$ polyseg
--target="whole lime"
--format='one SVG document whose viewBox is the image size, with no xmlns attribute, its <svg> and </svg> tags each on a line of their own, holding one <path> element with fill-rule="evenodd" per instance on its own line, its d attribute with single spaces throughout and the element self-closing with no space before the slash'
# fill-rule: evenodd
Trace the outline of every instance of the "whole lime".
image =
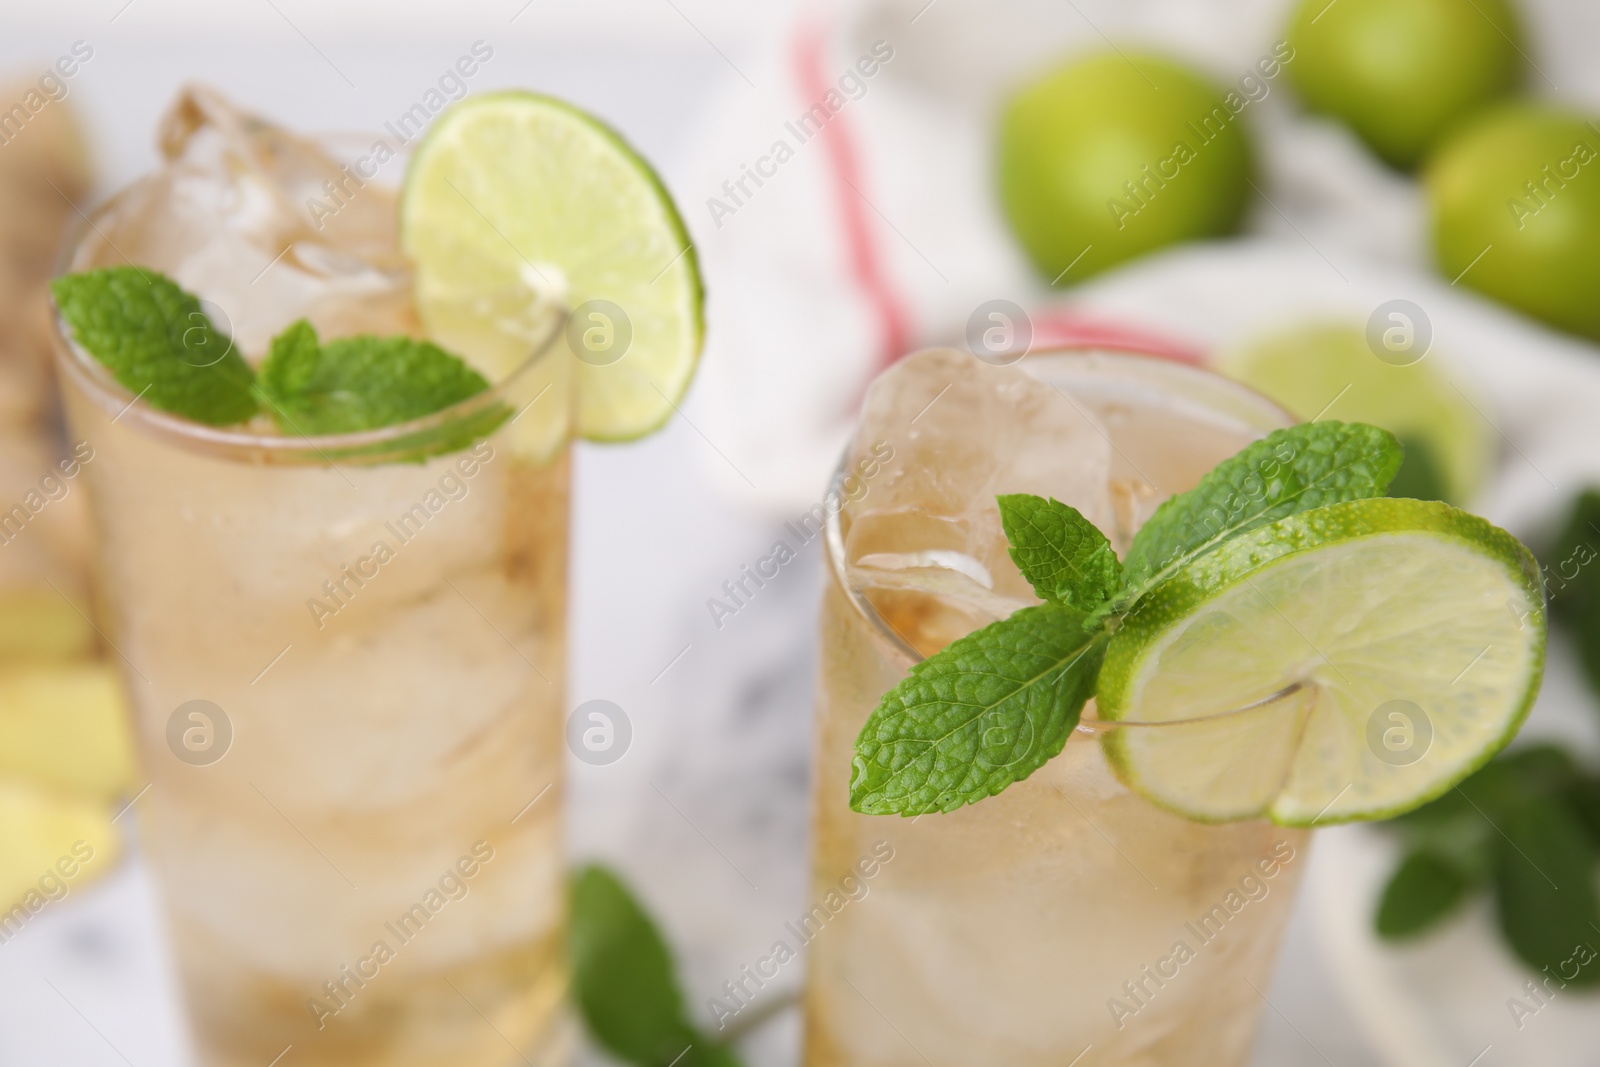
<svg viewBox="0 0 1600 1067">
<path fill-rule="evenodd" d="M 1025 251 L 1043 275 L 1058 284 L 1074 283 L 1123 261 L 1178 241 L 1226 234 L 1238 227 L 1250 189 L 1253 151 L 1242 123 L 1243 97 L 1225 92 L 1183 65 L 1156 55 L 1114 52 L 1095 55 L 1054 71 L 1020 90 L 1005 106 L 999 130 L 999 192 L 1004 213 Z"/>
<path fill-rule="evenodd" d="M 1549 105 L 1517 102 L 1493 109 L 1442 144 L 1424 172 L 1436 263 L 1444 275 L 1562 329 L 1600 340 L 1600 143 L 1600 126 L 1578 113 Z"/>
<path fill-rule="evenodd" d="M 1452 125 L 1516 86 L 1522 75 L 1519 26 L 1508 0 L 1304 0 L 1292 17 L 1287 39 L 1295 54 L 1286 71 L 1308 106 L 1342 120 L 1383 159 L 1400 169 L 1416 166 Z"/>
</svg>

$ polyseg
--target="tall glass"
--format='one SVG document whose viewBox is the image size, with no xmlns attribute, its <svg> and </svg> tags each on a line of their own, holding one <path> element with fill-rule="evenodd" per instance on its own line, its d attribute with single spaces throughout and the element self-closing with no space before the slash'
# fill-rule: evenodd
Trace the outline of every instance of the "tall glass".
<svg viewBox="0 0 1600 1067">
<path fill-rule="evenodd" d="M 565 348 L 555 341 L 494 390 L 420 421 L 354 435 L 300 438 L 201 426 L 139 405 L 98 364 L 62 336 L 57 357 L 73 434 L 95 450 L 84 468 L 95 521 L 107 637 L 124 669 L 149 788 L 137 799 L 202 1059 L 210 1067 L 313 1067 L 443 1067 L 561 1061 L 564 973 L 559 954 L 563 892 L 560 820 L 569 464 L 564 449 L 553 459 L 529 455 L 516 418 L 553 382 Z M 469 447 L 430 457 L 428 448 L 459 427 L 481 426 L 495 408 L 500 428 Z"/>
<path fill-rule="evenodd" d="M 1244 1062 L 1251 1048 L 1276 947 L 1305 863 L 1306 833 L 1254 821 L 1204 826 L 1159 809 L 1117 780 L 1099 742 L 1111 729 L 1185 729 L 1177 726 L 1114 726 L 1096 721 L 1092 701 L 1062 753 L 1024 781 L 970 807 L 910 819 L 854 814 L 847 805 L 853 743 L 869 713 L 911 665 L 982 622 L 933 594 L 851 580 L 851 524 L 879 491 L 869 485 L 864 496 L 834 513 L 828 531 L 830 567 L 823 608 L 813 853 L 813 907 L 801 923 L 809 944 L 805 1061 L 808 1067 L 922 1067 L 982 1063 L 1058 1067 L 1071 1064 L 1230 1067 Z M 1210 467 L 1289 419 L 1259 396 L 1187 365 L 1131 355 L 1053 353 L 1029 356 L 1017 368 L 1050 385 L 1093 418 L 1110 441 L 1110 537 L 1120 553 L 1138 525 L 1165 496 L 1191 487 Z M 853 454 L 865 451 L 863 436 L 882 435 L 892 447 L 915 427 L 863 427 Z M 963 448 L 983 449 L 986 426 L 962 426 Z M 902 477 L 936 482 L 939 472 L 909 470 Z"/>
</svg>

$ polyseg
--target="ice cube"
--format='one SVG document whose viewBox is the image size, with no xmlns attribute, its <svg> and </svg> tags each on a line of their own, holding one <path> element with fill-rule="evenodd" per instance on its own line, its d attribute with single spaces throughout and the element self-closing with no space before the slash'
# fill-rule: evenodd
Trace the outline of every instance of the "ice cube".
<svg viewBox="0 0 1600 1067">
<path fill-rule="evenodd" d="M 885 442 L 894 453 L 842 517 L 847 565 L 851 579 L 911 644 L 926 653 L 975 628 L 1038 600 L 1009 557 L 995 497 L 1008 492 L 1052 496 L 1073 506 L 1105 532 L 1113 529 L 1114 511 L 1108 488 L 1112 451 L 1106 434 L 1083 404 L 1018 368 L 992 366 L 965 352 L 947 349 L 916 352 L 882 375 L 869 389 L 849 461 L 854 467 Z"/>
<path fill-rule="evenodd" d="M 397 244 L 395 192 L 337 159 L 322 143 L 290 133 L 240 109 L 210 88 L 191 86 L 182 91 L 161 122 L 159 144 L 165 165 L 118 195 L 99 216 L 74 259 L 74 270 L 132 263 L 157 269 L 220 309 L 220 326 L 230 332 L 247 358 L 260 360 L 271 337 L 297 318 L 308 317 L 323 335 L 422 333 L 412 305 L 410 269 Z"/>
</svg>

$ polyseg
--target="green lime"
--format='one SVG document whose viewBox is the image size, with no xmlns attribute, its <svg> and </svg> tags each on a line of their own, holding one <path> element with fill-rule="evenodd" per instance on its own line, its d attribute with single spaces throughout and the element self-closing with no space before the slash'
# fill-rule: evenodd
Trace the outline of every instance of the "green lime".
<svg viewBox="0 0 1600 1067">
<path fill-rule="evenodd" d="M 1285 67 L 1308 106 L 1342 120 L 1383 159 L 1400 168 L 1414 167 L 1449 128 L 1518 84 L 1523 66 L 1517 21 L 1508 0 L 1303 0 L 1292 19 L 1287 37 L 1295 56 Z"/>
<path fill-rule="evenodd" d="M 1362 327 L 1340 323 L 1313 323 L 1264 338 L 1220 360 L 1218 369 L 1278 402 L 1303 421 L 1317 418 L 1374 424 L 1395 433 L 1406 447 L 1406 459 L 1390 495 L 1435 497 L 1459 504 L 1470 501 L 1492 466 L 1495 442 L 1490 428 L 1469 402 L 1427 358 L 1397 366 L 1378 356 Z"/>
<path fill-rule="evenodd" d="M 571 313 L 565 333 L 572 360 L 545 361 L 550 385 L 565 388 L 570 373 L 576 424 L 562 403 L 540 404 L 518 428 L 529 450 L 552 451 L 572 431 L 593 440 L 627 440 L 649 433 L 668 419 L 692 380 L 703 338 L 703 292 L 695 254 L 679 214 L 656 174 L 617 134 L 595 118 L 563 102 L 528 92 L 506 91 L 470 97 L 441 115 L 412 157 L 399 208 L 404 248 L 416 264 L 416 305 L 432 338 L 471 362 L 495 382 L 524 364 L 551 327 L 551 308 L 562 305 Z"/>
<path fill-rule="evenodd" d="M 1514 735 L 1540 687 L 1546 639 L 1543 587 L 1537 564 L 1520 542 L 1484 520 L 1437 502 L 1377 497 L 1314 509 L 1253 531 L 1204 556 L 1141 602 L 1110 641 L 1098 687 L 1100 716 L 1131 724 L 1106 736 L 1107 757 L 1124 781 L 1159 805 L 1203 822 L 1265 816 L 1288 826 L 1386 818 L 1433 799 L 1483 764 Z"/>
<path fill-rule="evenodd" d="M 1432 219 L 1435 258 L 1441 273 L 1556 327 L 1600 340 L 1600 169 L 1600 127 L 1577 112 L 1542 104 L 1514 103 L 1500 106 L 1451 137 L 1429 161 L 1424 178 Z"/>
<path fill-rule="evenodd" d="M 1009 224 L 1038 270 L 1055 285 L 1075 282 L 1136 256 L 1180 241 L 1228 234 L 1238 227 L 1249 195 L 1253 152 L 1242 118 L 1243 98 L 1224 91 L 1181 64 L 1152 54 L 1111 52 L 1080 60 L 1026 86 L 1008 103 L 1001 118 L 999 140 L 999 193 Z"/>
</svg>

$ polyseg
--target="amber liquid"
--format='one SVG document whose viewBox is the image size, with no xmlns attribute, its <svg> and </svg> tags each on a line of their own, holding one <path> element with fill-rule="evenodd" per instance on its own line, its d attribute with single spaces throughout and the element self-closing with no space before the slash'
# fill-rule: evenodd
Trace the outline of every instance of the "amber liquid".
<svg viewBox="0 0 1600 1067">
<path fill-rule="evenodd" d="M 995 1062 L 1018 1067 L 1059 1067 L 1078 1062 L 1125 1067 L 1229 1067 L 1246 1061 L 1281 932 L 1306 860 L 1307 835 L 1257 821 L 1205 826 L 1159 810 L 1117 781 L 1095 736 L 1077 732 L 1057 758 L 1000 795 L 950 813 L 908 819 L 858 815 L 847 807 L 853 742 L 871 709 L 912 663 L 896 635 L 925 656 L 973 627 L 969 617 L 928 595 L 861 589 L 883 623 L 851 599 L 836 565 L 824 595 L 813 833 L 813 898 L 820 900 L 864 859 L 892 852 L 867 881 L 868 894 L 831 916 L 810 941 L 804 1061 L 810 1067 L 939 1067 Z M 1105 531 L 1120 551 L 1155 507 L 1268 428 L 1275 417 L 1243 402 L 1235 412 L 1223 384 L 1141 362 L 1124 375 L 1115 359 L 1099 361 L 1097 375 L 1067 374 L 1064 380 L 1096 415 L 1114 443 L 1111 482 L 1116 528 Z"/>
</svg>

